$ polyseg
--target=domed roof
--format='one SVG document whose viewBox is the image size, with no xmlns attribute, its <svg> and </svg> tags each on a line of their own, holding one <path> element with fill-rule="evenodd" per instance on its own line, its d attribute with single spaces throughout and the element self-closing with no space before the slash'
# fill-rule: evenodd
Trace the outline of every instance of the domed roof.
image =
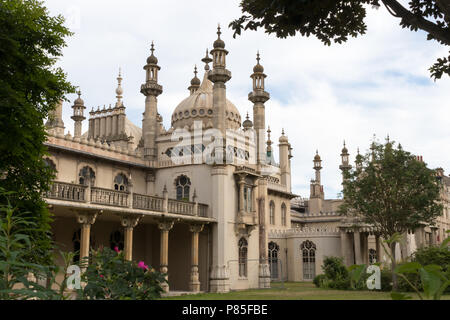
<svg viewBox="0 0 450 320">
<path fill-rule="evenodd" d="M 84 101 L 85 100 L 81 99 L 81 91 L 78 91 L 77 94 L 78 94 L 78 98 L 74 100 L 74 105 L 83 106 L 84 106 Z"/>
<path fill-rule="evenodd" d="M 207 73 L 206 71 L 203 80 L 198 90 L 182 101 L 175 109 L 172 115 L 172 128 L 184 128 L 185 126 L 192 127 L 194 121 L 202 121 L 204 128 L 211 127 L 213 120 L 213 84 L 207 77 Z M 241 127 L 241 117 L 239 112 L 235 105 L 227 99 L 226 102 L 226 128 L 237 129 Z"/>
</svg>

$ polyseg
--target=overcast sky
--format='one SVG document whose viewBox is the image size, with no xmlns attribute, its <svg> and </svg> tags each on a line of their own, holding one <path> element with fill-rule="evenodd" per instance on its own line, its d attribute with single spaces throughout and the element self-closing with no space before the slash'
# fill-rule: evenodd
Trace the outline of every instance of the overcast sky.
<svg viewBox="0 0 450 320">
<path fill-rule="evenodd" d="M 203 64 L 200 60 L 216 38 L 217 23 L 222 24 L 222 35 L 228 51 L 227 66 L 233 77 L 227 84 L 227 98 L 235 104 L 244 118 L 247 111 L 252 112 L 252 104 L 246 98 L 251 89 L 251 75 L 257 49 L 261 54 L 261 62 L 267 75 L 266 89 L 272 96 L 266 104 L 266 123 L 271 127 L 273 134 L 272 140 L 277 142 L 283 126 L 293 147 L 292 170 L 293 192 L 305 197 L 309 197 L 309 182 L 313 177 L 312 160 L 317 148 L 323 160 L 322 179 L 326 198 L 335 198 L 341 189 L 340 152 L 345 138 L 353 162 L 358 145 L 362 152 L 367 151 L 374 133 L 381 142 L 389 133 L 391 140 L 400 141 L 405 149 L 424 158 L 431 168 L 440 167 L 449 170 L 450 149 L 448 143 L 450 136 L 450 79 L 432 81 L 427 70 L 438 57 L 448 56 L 448 49 L 426 39 L 423 32 L 413 33 L 400 27 L 397 20 L 388 14 L 384 7 L 368 12 L 368 33 L 341 45 L 324 46 L 318 39 L 298 36 L 287 39 L 278 39 L 263 32 L 248 31 L 234 39 L 227 24 L 240 15 L 239 0 L 150 1 L 132 0 L 80 0 L 76 1 L 46 0 L 46 4 L 52 15 L 61 14 L 68 18 L 67 23 L 75 33 L 69 40 L 59 65 L 63 67 L 70 81 L 81 88 L 82 95 L 89 112 L 92 107 L 114 104 L 118 70 L 121 66 L 123 75 L 124 101 L 128 118 L 140 128 L 145 97 L 138 91 L 145 78 L 143 67 L 149 54 L 150 44 L 153 39 L 160 67 L 159 80 L 165 90 L 158 100 L 158 108 L 164 119 L 165 128 L 170 127 L 170 119 L 173 109 L 189 94 L 187 88 L 193 75 L 193 68 L 196 63 L 203 77 Z M 65 102 L 63 119 L 67 129 L 73 134 L 70 105 Z M 77 97 L 70 95 L 71 102 Z"/>
</svg>

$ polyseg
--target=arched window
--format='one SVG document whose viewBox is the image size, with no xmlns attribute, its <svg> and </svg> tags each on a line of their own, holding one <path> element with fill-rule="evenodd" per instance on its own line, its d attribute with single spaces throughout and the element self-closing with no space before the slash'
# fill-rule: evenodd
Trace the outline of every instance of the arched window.
<svg viewBox="0 0 450 320">
<path fill-rule="evenodd" d="M 110 235 L 110 247 L 113 251 L 115 248 L 115 247 L 119 247 L 117 248 L 122 251 L 124 248 L 124 235 L 121 231 L 117 230 L 115 231 L 113 231 Z"/>
<path fill-rule="evenodd" d="M 375 249 L 369 249 L 369 263 L 372 264 L 376 263 L 377 261 L 377 253 Z"/>
<path fill-rule="evenodd" d="M 270 224 L 273 225 L 275 224 L 275 205 L 273 201 L 271 201 L 270 204 Z"/>
<path fill-rule="evenodd" d="M 247 277 L 247 261 L 248 245 L 247 241 L 245 238 L 241 238 L 238 243 L 239 253 L 239 276 L 242 277 Z"/>
<path fill-rule="evenodd" d="M 181 175 L 175 180 L 176 192 L 176 199 L 178 200 L 189 201 L 190 197 L 189 196 L 191 183 L 190 179 L 186 176 L 185 175 Z"/>
<path fill-rule="evenodd" d="M 114 180 L 114 189 L 120 191 L 127 191 L 128 189 L 128 178 L 122 173 L 121 173 L 117 175 Z"/>
<path fill-rule="evenodd" d="M 49 158 L 45 158 L 43 159 L 45 164 L 45 165 L 55 171 L 56 171 L 56 166 L 54 162 Z"/>
<path fill-rule="evenodd" d="M 312 242 L 308 240 L 307 240 L 301 244 L 302 255 L 303 259 L 303 280 L 310 280 L 314 279 L 315 275 L 315 259 L 316 245 Z"/>
<path fill-rule="evenodd" d="M 281 221 L 283 226 L 286 226 L 287 222 L 286 219 L 287 221 L 287 214 L 286 210 L 287 211 L 285 203 L 283 203 L 281 207 Z"/>
<path fill-rule="evenodd" d="M 79 173 L 79 184 L 84 185 L 88 185 L 90 181 L 91 185 L 94 185 L 95 179 L 95 174 L 94 170 L 90 167 L 88 166 L 86 166 L 82 168 Z"/>
<path fill-rule="evenodd" d="M 278 274 L 278 262 L 279 246 L 274 242 L 270 242 L 269 245 L 268 250 L 269 262 L 269 266 L 271 274 L 271 278 L 274 279 L 278 279 L 279 275 Z"/>
</svg>

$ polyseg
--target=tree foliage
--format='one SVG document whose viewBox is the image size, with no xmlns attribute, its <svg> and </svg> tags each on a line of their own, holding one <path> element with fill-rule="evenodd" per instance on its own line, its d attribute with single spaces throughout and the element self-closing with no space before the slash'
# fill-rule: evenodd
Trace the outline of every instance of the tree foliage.
<svg viewBox="0 0 450 320">
<path fill-rule="evenodd" d="M 399 20 L 400 27 L 416 31 L 421 30 L 427 32 L 427 40 L 434 40 L 445 46 L 450 46 L 450 0 L 410 0 L 408 8 L 404 7 L 398 0 L 341 0 L 337 1 L 331 0 L 316 1 L 312 0 L 282 0 L 278 1 L 266 0 L 242 0 L 240 6 L 244 14 L 239 18 L 231 22 L 229 26 L 234 30 L 234 37 L 241 34 L 242 30 L 256 30 L 263 27 L 267 33 L 274 34 L 281 39 L 290 36 L 294 36 L 299 32 L 303 37 L 313 35 L 328 46 L 331 42 L 340 43 L 346 42 L 349 37 L 355 37 L 366 33 L 367 27 L 365 20 L 368 8 L 379 8 L 382 4 L 389 13 Z M 440 79 L 444 73 L 450 76 L 450 56 L 439 59 L 430 69 L 431 77 L 435 79 Z"/>
<path fill-rule="evenodd" d="M 66 93 L 75 91 L 73 87 L 69 84 L 63 71 L 55 66 L 65 44 L 65 38 L 72 34 L 63 24 L 64 20 L 62 16 L 51 17 L 41 1 L 31 0 L 0 0 L 0 126 L 0 186 L 9 191 L 16 191 L 10 199 L 11 203 L 22 212 L 28 212 L 35 220 L 37 228 L 28 231 L 33 241 L 40 244 L 35 259 L 49 259 L 51 239 L 49 232 L 50 215 L 41 196 L 44 191 L 48 189 L 53 173 L 43 160 L 46 150 L 43 144 L 46 139 L 43 121 L 56 104 Z"/>
<path fill-rule="evenodd" d="M 370 151 L 364 156 L 360 155 L 357 160 L 357 165 L 345 173 L 344 186 L 344 200 L 340 210 L 344 215 L 350 215 L 356 212 L 365 222 L 374 226 L 386 240 L 396 234 L 402 234 L 409 230 L 414 230 L 425 223 L 433 224 L 435 219 L 442 214 L 442 206 L 439 202 L 440 187 L 435 170 L 427 168 L 426 163 L 419 161 L 416 157 L 402 148 L 399 143 L 396 147 L 394 142 L 387 142 L 383 144 L 373 142 Z"/>
</svg>

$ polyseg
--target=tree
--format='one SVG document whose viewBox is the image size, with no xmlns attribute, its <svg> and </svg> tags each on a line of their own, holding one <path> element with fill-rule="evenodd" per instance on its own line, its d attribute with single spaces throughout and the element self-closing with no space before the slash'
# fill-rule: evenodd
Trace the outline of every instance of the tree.
<svg viewBox="0 0 450 320">
<path fill-rule="evenodd" d="M 43 143 L 47 140 L 43 121 L 58 102 L 67 92 L 74 92 L 74 88 L 66 81 L 66 76 L 60 68 L 55 67 L 58 57 L 62 56 L 62 49 L 66 44 L 64 38 L 72 34 L 63 24 L 64 20 L 63 16 L 51 17 L 41 1 L 29 0 L 0 0 L 0 172 L 0 186 L 8 191 L 14 191 L 13 196 L 9 197 L 12 206 L 21 212 L 27 212 L 36 221 L 36 227 L 27 231 L 35 248 L 30 261 L 43 262 L 51 257 L 50 215 L 41 194 L 47 190 L 54 175 L 53 171 L 45 162 L 43 158 L 47 153 Z M 0 203 L 6 204 L 6 197 L 0 197 Z"/>
<path fill-rule="evenodd" d="M 344 196 L 343 203 L 340 208 L 341 213 L 348 216 L 355 215 L 361 218 L 363 222 L 372 225 L 384 239 L 394 239 L 389 244 L 392 257 L 392 271 L 395 269 L 395 247 L 399 240 L 396 235 L 403 234 L 409 230 L 415 230 L 425 223 L 432 224 L 437 217 L 442 214 L 442 206 L 439 202 L 440 189 L 435 170 L 429 169 L 424 162 L 420 161 L 413 155 L 402 148 L 399 143 L 395 148 L 395 142 L 388 141 L 383 145 L 373 141 L 370 152 L 363 156 L 358 154 L 355 168 L 344 172 Z M 392 272 L 394 288 L 396 288 L 396 275 Z"/>
<path fill-rule="evenodd" d="M 242 0 L 240 6 L 244 15 L 228 24 L 234 31 L 233 37 L 240 35 L 242 29 L 256 30 L 260 27 L 264 28 L 267 33 L 274 34 L 281 39 L 290 36 L 295 36 L 298 31 L 303 36 L 314 35 L 326 45 L 330 45 L 332 40 L 336 43 L 346 42 L 350 36 L 355 37 L 366 33 L 367 27 L 365 23 L 366 13 L 369 5 L 377 9 L 383 4 L 387 11 L 396 18 L 400 19 L 399 23 L 402 28 L 407 28 L 413 31 L 421 30 L 427 32 L 427 40 L 434 40 L 445 46 L 450 46 L 450 0 L 409 0 L 409 8 L 405 8 L 399 1 L 393 0 L 323 0 L 319 1 L 309 0 L 282 0 L 278 1 L 266 0 Z M 441 58 L 429 68 L 432 79 L 440 79 L 444 73 L 450 76 L 450 56 Z"/>
</svg>

